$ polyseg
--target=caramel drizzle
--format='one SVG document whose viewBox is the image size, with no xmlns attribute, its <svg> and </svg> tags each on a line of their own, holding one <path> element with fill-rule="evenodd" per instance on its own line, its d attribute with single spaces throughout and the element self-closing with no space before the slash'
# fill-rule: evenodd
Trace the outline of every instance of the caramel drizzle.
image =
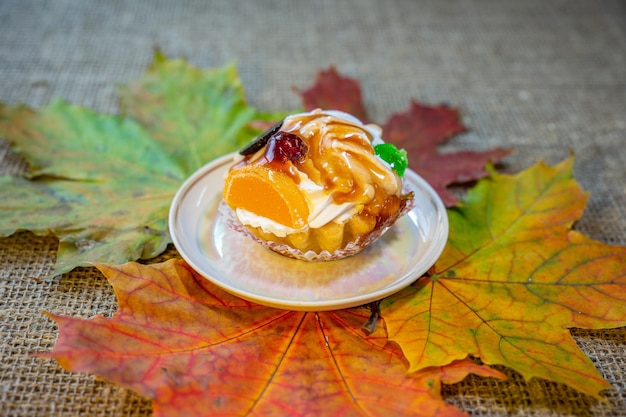
<svg viewBox="0 0 626 417">
<path fill-rule="evenodd" d="M 289 161 L 285 163 L 277 163 L 263 150 L 245 157 L 237 166 L 251 164 L 261 164 L 290 175 L 296 182 L 300 181 L 297 170 L 306 174 L 312 181 L 323 186 L 337 204 L 345 203 L 362 204 L 366 215 L 385 216 L 400 204 L 401 180 L 392 170 L 376 157 L 373 150 L 371 133 L 358 124 L 318 111 L 291 116 L 285 119 L 280 130 L 297 134 L 307 143 L 309 150 L 304 159 L 296 164 Z"/>
<path fill-rule="evenodd" d="M 349 202 L 357 204 L 366 204 L 374 199 L 376 193 L 392 194 L 397 195 L 401 189 L 400 179 L 382 162 L 375 156 L 371 143 L 373 139 L 371 133 L 358 124 L 320 112 L 314 112 L 310 114 L 293 116 L 286 118 L 281 129 L 297 134 L 304 139 L 309 147 L 309 152 L 303 162 L 298 168 L 316 182 L 323 185 L 337 203 Z"/>
</svg>

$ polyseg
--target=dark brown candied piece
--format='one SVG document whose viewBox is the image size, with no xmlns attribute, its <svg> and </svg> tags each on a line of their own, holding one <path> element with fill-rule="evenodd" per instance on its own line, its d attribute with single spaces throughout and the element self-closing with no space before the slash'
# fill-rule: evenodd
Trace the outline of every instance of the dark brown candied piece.
<svg viewBox="0 0 626 417">
<path fill-rule="evenodd" d="M 251 155 L 255 153 L 264 147 L 272 136 L 279 131 L 282 126 L 284 119 L 283 119 L 255 139 L 238 153 L 244 156 Z"/>
<path fill-rule="evenodd" d="M 296 134 L 282 131 L 278 131 L 269 139 L 265 156 L 268 161 L 276 161 L 284 164 L 288 160 L 294 163 L 297 163 L 303 160 L 308 151 L 308 146 L 302 138 Z"/>
</svg>

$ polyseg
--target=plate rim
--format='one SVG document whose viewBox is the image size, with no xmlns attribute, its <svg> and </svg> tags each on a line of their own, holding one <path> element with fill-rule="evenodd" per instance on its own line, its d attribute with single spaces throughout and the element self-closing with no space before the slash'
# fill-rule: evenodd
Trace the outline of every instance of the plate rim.
<svg viewBox="0 0 626 417">
<path fill-rule="evenodd" d="M 325 311 L 343 309 L 359 306 L 382 299 L 402 290 L 419 278 L 439 259 L 447 243 L 449 232 L 449 221 L 445 205 L 432 186 L 425 181 L 419 174 L 409 168 L 405 171 L 418 182 L 418 186 L 425 192 L 424 196 L 431 200 L 437 214 L 437 224 L 442 226 L 437 228 L 431 241 L 436 240 L 442 243 L 428 254 L 431 259 L 426 268 L 420 275 L 414 274 L 405 274 L 397 280 L 382 288 L 342 299 L 305 301 L 301 300 L 288 300 L 284 298 L 271 298 L 236 288 L 213 276 L 201 268 L 185 250 L 185 246 L 178 235 L 177 227 L 178 221 L 178 214 L 181 208 L 181 202 L 192 187 L 206 177 L 208 173 L 230 162 L 237 153 L 233 152 L 212 160 L 198 169 L 182 183 L 171 202 L 168 217 L 168 228 L 171 240 L 180 255 L 195 272 L 215 285 L 229 293 L 245 300 L 262 305 L 285 310 L 302 311 Z M 429 249 L 432 249 L 432 242 L 429 242 Z M 411 213 L 412 209 L 405 216 Z"/>
</svg>

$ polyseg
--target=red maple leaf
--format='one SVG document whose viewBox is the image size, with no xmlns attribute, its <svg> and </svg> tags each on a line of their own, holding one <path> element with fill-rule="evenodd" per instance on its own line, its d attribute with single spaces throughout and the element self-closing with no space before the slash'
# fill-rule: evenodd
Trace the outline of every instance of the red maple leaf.
<svg viewBox="0 0 626 417">
<path fill-rule="evenodd" d="M 409 158 L 409 167 L 423 177 L 438 193 L 447 206 L 454 206 L 458 200 L 446 187 L 452 184 L 460 184 L 470 182 L 483 177 L 487 174 L 485 167 L 488 162 L 496 163 L 512 151 L 508 149 L 497 148 L 485 151 L 468 151 L 439 153 L 437 147 L 455 135 L 467 130 L 460 120 L 458 111 L 445 105 L 431 106 L 422 104 L 414 100 L 405 111 L 394 114 L 383 125 L 383 136 L 386 141 L 406 150 Z M 310 110 L 317 108 L 333 109 L 345 111 L 358 117 L 365 122 L 369 121 L 363 103 L 360 85 L 356 80 L 341 75 L 332 67 L 328 70 L 318 72 L 315 83 L 307 89 L 298 91 L 302 98 L 305 109 Z"/>
</svg>

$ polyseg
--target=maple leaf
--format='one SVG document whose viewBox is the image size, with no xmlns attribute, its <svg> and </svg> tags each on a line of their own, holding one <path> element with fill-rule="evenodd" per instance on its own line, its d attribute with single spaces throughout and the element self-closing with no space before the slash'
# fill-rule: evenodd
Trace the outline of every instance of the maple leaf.
<svg viewBox="0 0 626 417">
<path fill-rule="evenodd" d="M 480 358 L 486 365 L 501 364 L 513 369 L 528 379 L 537 377 L 565 384 L 585 394 L 598 397 L 601 390 L 610 388 L 572 338 L 567 328 L 612 328 L 626 325 L 626 247 L 610 246 L 590 239 L 571 229 L 572 224 L 582 215 L 587 197 L 572 176 L 573 157 L 553 167 L 540 163 L 515 176 L 492 174 L 469 192 L 462 207 L 449 210 L 450 230 L 448 245 L 428 276 L 422 277 L 412 286 L 384 300 L 380 307 L 391 339 L 400 345 L 413 371 L 428 367 L 442 365 L 470 354 Z"/>
<path fill-rule="evenodd" d="M 441 382 L 456 383 L 470 373 L 504 379 L 500 372 L 463 358 L 444 367 L 432 367 L 412 375 L 406 375 L 406 362 L 396 344 L 388 343 L 382 328 L 367 337 L 360 328 L 369 313 L 364 308 L 321 313 L 310 313 L 279 310 L 250 303 L 224 292 L 198 275 L 180 259 L 148 266 L 134 263 L 119 266 L 97 265 L 113 285 L 120 308 L 110 320 L 99 315 L 89 320 L 50 315 L 58 324 L 60 335 L 53 351 L 42 356 L 55 358 L 63 367 L 75 372 L 88 372 L 106 378 L 153 400 L 155 416 L 258 415 L 321 416 L 331 415 L 354 416 L 377 415 L 418 416 L 459 416 L 465 414 L 444 402 L 440 395 Z"/>
<path fill-rule="evenodd" d="M 11 106 L 0 104 L 0 134 L 12 143 L 14 149 L 28 161 L 31 170 L 23 177 L 0 177 L 0 236 L 6 236 L 23 229 L 39 234 L 54 233 L 60 240 L 53 276 L 94 261 L 120 263 L 141 258 L 148 259 L 160 254 L 170 241 L 166 223 L 169 206 L 178 187 L 199 166 L 227 152 L 238 149 L 253 136 L 247 125 L 251 121 L 267 117 L 245 104 L 240 82 L 233 67 L 204 71 L 197 70 L 183 60 L 166 60 L 158 53 L 144 78 L 122 90 L 122 106 L 129 117 L 105 115 L 58 100 L 40 109 L 34 110 L 21 105 Z"/>
<path fill-rule="evenodd" d="M 249 128 L 251 123 L 266 119 L 277 120 L 284 118 L 283 114 L 268 114 L 262 113 L 248 106 L 245 101 L 243 87 L 233 65 L 209 70 L 201 70 L 190 65 L 183 59 L 170 60 L 157 51 L 152 64 L 140 79 L 120 87 L 120 105 L 122 113 L 138 121 L 187 174 L 191 174 L 211 160 L 237 149 L 254 137 L 260 131 Z"/>
<path fill-rule="evenodd" d="M 393 114 L 382 126 L 384 140 L 407 150 L 410 168 L 422 176 L 438 193 L 447 207 L 456 205 L 459 199 L 446 188 L 452 184 L 461 184 L 474 181 L 487 175 L 485 167 L 488 162 L 496 163 L 512 152 L 510 149 L 497 148 L 485 151 L 469 151 L 438 153 L 437 147 L 455 135 L 466 130 L 460 119 L 458 111 L 445 105 L 428 106 L 413 100 L 405 111 Z M 363 105 L 360 84 L 354 79 L 340 75 L 332 66 L 329 70 L 318 72 L 315 83 L 307 89 L 298 92 L 301 96 L 306 110 L 321 108 L 341 110 L 353 114 L 365 122 L 369 120 Z"/>
</svg>

